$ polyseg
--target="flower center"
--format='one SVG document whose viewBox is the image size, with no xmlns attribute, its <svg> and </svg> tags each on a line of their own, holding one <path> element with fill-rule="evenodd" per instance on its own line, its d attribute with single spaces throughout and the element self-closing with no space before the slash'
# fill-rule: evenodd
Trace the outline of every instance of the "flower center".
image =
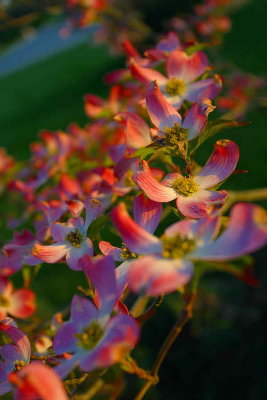
<svg viewBox="0 0 267 400">
<path fill-rule="evenodd" d="M 187 238 L 183 238 L 178 234 L 173 237 L 164 237 L 164 235 L 162 239 L 163 245 L 163 256 L 167 258 L 181 258 L 186 254 L 194 250 L 196 246 L 196 244 L 194 240 Z"/>
<path fill-rule="evenodd" d="M 26 365 L 24 361 L 22 360 L 18 360 L 14 361 L 14 371 L 18 371 L 20 370 Z"/>
<path fill-rule="evenodd" d="M 124 244 L 123 244 L 121 249 L 122 249 L 121 253 L 120 255 L 123 260 L 127 260 L 130 259 L 135 258 L 137 257 L 135 253 L 131 252 L 130 250 L 126 248 Z"/>
<path fill-rule="evenodd" d="M 90 350 L 95 347 L 102 337 L 104 333 L 102 326 L 97 322 L 96 321 L 92 321 L 90 325 L 86 328 L 85 328 L 81 334 L 75 334 L 75 336 L 78 340 L 78 346 L 82 347 L 83 349 Z"/>
<path fill-rule="evenodd" d="M 177 78 L 171 78 L 167 83 L 165 86 L 165 91 L 168 95 L 172 96 L 183 95 L 185 91 L 186 87 L 186 86 L 185 82 L 181 79 Z"/>
<path fill-rule="evenodd" d="M 67 234 L 66 239 L 68 241 L 74 246 L 80 248 L 82 240 L 83 240 L 83 236 L 77 228 L 76 227 L 75 231 L 71 231 L 71 232 Z"/>
<path fill-rule="evenodd" d="M 187 197 L 198 191 L 199 187 L 192 177 L 191 178 L 181 177 L 183 176 L 176 178 L 177 179 L 173 182 L 172 187 L 177 193 L 179 195 L 181 195 Z"/>
<path fill-rule="evenodd" d="M 10 302 L 8 298 L 2 295 L 0 295 L 0 307 L 8 307 L 10 304 Z"/>
<path fill-rule="evenodd" d="M 181 143 L 181 141 L 186 140 L 188 137 L 188 128 L 184 128 L 178 125 L 180 124 L 176 123 L 171 127 L 166 127 L 165 130 L 165 144 L 168 146 L 179 146 Z"/>
</svg>

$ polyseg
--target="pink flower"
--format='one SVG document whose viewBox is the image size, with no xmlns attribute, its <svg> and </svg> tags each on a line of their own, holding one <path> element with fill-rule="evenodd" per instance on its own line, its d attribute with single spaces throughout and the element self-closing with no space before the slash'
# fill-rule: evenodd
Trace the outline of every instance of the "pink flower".
<svg viewBox="0 0 267 400">
<path fill-rule="evenodd" d="M 64 323 L 55 336 L 53 344 L 54 350 L 58 355 L 67 352 L 74 355 L 55 369 L 63 379 L 78 364 L 83 371 L 90 371 L 94 369 L 108 367 L 118 362 L 127 352 L 133 348 L 137 341 L 139 334 L 139 329 L 134 319 L 128 315 L 124 314 L 118 314 L 112 317 L 110 315 L 121 295 L 121 286 L 117 284 L 115 274 L 115 267 L 111 257 L 97 257 L 91 260 L 88 256 L 84 256 L 80 261 L 80 265 L 95 287 L 98 307 L 88 299 L 75 295 L 72 301 L 70 320 Z"/>
<path fill-rule="evenodd" d="M 136 183 L 146 194 L 151 200 L 159 202 L 168 202 L 176 199 L 176 203 L 177 207 L 182 214 L 191 218 L 201 218 L 207 216 L 211 210 L 211 206 L 221 206 L 224 202 L 227 196 L 227 191 L 206 190 L 217 185 L 231 175 L 235 168 L 239 157 L 239 150 L 237 145 L 232 141 L 224 139 L 216 142 L 214 151 L 205 165 L 196 176 L 185 177 L 177 173 L 173 173 L 166 176 L 164 180 L 160 183 L 153 177 L 146 161 L 143 161 L 143 171 L 139 171 L 132 177 Z"/>
<path fill-rule="evenodd" d="M 9 376 L 9 381 L 13 384 L 14 388 L 14 395 L 15 400 L 67 400 L 68 398 L 62 383 L 57 375 L 54 370 L 49 367 L 38 362 L 34 362 L 29 365 L 23 368 L 17 373 L 11 373 Z"/>
<path fill-rule="evenodd" d="M 125 205 L 121 203 L 112 212 L 112 219 L 115 226 L 121 235 L 125 244 L 130 251 L 143 256 L 132 259 L 128 263 L 128 278 L 130 288 L 134 291 L 143 291 L 148 295 L 155 296 L 173 291 L 189 282 L 193 274 L 194 268 L 193 262 L 199 260 L 226 261 L 252 252 L 267 244 L 267 216 L 265 210 L 256 205 L 245 203 L 238 203 L 232 209 L 228 226 L 224 232 L 216 238 L 220 227 L 220 217 L 216 215 L 198 220 L 184 220 L 176 223 L 167 228 L 160 239 L 144 230 L 134 222 L 128 214 Z"/>
<path fill-rule="evenodd" d="M 80 217 L 69 219 L 67 223 L 56 223 L 51 226 L 51 234 L 56 243 L 49 246 L 46 246 L 36 243 L 32 251 L 32 254 L 39 259 L 48 263 L 56 263 L 66 256 L 66 262 L 69 267 L 74 270 L 79 270 L 78 261 L 85 254 L 93 255 L 93 246 L 91 240 L 87 236 L 87 230 L 90 224 L 97 216 L 101 210 L 101 206 L 100 202 L 96 200 L 88 199 L 85 204 L 86 212 L 86 217 L 85 221 Z"/>
<path fill-rule="evenodd" d="M 35 294 L 31 290 L 27 289 L 22 289 L 14 290 L 12 283 L 5 278 L 0 278 L 0 320 L 4 318 L 8 314 L 9 314 L 15 317 L 22 318 L 26 318 L 30 316 L 35 310 Z"/>
<path fill-rule="evenodd" d="M 180 50 L 172 51 L 166 61 L 167 77 L 166 77 L 156 70 L 149 68 L 144 68 L 140 66 L 133 60 L 130 66 L 130 69 L 133 77 L 142 83 L 147 86 L 153 81 L 157 81 L 158 84 L 164 96 L 170 104 L 177 108 L 179 108 L 184 100 L 191 102 L 195 102 L 205 97 L 212 99 L 218 94 L 221 89 L 222 84 L 219 76 L 212 78 L 200 80 L 195 80 L 198 78 L 205 72 L 209 64 L 207 57 L 202 51 L 199 51 L 190 56 Z"/>
</svg>

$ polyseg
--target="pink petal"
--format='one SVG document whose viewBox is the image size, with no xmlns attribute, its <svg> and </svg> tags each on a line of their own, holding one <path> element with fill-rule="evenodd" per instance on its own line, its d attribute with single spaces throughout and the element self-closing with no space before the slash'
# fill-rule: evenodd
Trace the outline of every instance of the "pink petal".
<svg viewBox="0 0 267 400">
<path fill-rule="evenodd" d="M 115 116 L 116 120 L 123 123 L 127 129 L 125 129 L 127 145 L 130 147 L 135 149 L 145 147 L 150 144 L 151 144 L 150 129 L 149 127 L 139 115 L 131 112 L 124 112 Z"/>
<path fill-rule="evenodd" d="M 16 386 L 15 395 L 15 400 L 24 400 L 28 398 L 32 398 L 33 395 L 41 400 L 67 400 L 68 398 L 62 383 L 59 378 L 59 377 L 53 370 L 53 369 L 41 363 L 37 362 L 34 362 L 29 365 L 23 368 L 17 373 L 12 373 L 9 379 L 12 383 L 12 384 Z"/>
<path fill-rule="evenodd" d="M 71 212 L 72 217 L 76 217 L 75 218 L 79 217 L 84 208 L 84 203 L 82 201 L 78 200 L 67 200 L 66 203 L 70 212 Z"/>
<path fill-rule="evenodd" d="M 182 125 L 183 128 L 189 128 L 188 141 L 199 135 L 206 125 L 209 113 L 213 111 L 217 107 L 211 105 L 211 101 L 207 98 L 203 98 L 198 102 L 194 103 L 187 113 L 183 122 Z"/>
<path fill-rule="evenodd" d="M 187 86 L 187 89 L 186 100 L 193 102 L 200 100 L 202 98 L 208 98 L 212 99 L 215 98 L 220 91 L 222 87 L 222 83 L 221 78 L 217 77 L 213 79 L 209 78 L 210 79 L 201 80 L 191 83 Z"/>
<path fill-rule="evenodd" d="M 176 123 L 181 124 L 181 116 L 172 105 L 168 103 L 164 96 L 162 94 L 156 82 L 152 82 L 149 86 L 147 90 L 146 101 L 147 106 L 147 110 L 151 120 L 156 127 L 163 131 L 167 127 L 172 127 Z"/>
<path fill-rule="evenodd" d="M 157 81 L 160 85 L 162 84 L 166 84 L 167 80 L 167 78 L 159 72 L 153 69 L 140 67 L 134 60 L 130 64 L 130 70 L 134 79 L 135 79 L 147 86 L 148 85 L 153 81 L 157 80 Z"/>
<path fill-rule="evenodd" d="M 177 194 L 173 188 L 167 187 L 163 184 L 158 182 L 153 176 L 151 172 L 147 168 L 147 163 L 143 160 L 143 165 L 146 170 L 144 171 L 139 171 L 134 174 L 133 179 L 136 184 L 140 187 L 151 200 L 158 202 L 168 202 L 174 200 L 177 196 Z"/>
<path fill-rule="evenodd" d="M 216 142 L 214 151 L 205 165 L 200 172 L 195 178 L 195 180 L 199 185 L 203 189 L 207 188 L 212 187 L 216 185 L 226 179 L 233 172 L 236 167 L 239 157 L 239 149 L 236 143 L 230 140 L 224 139 Z"/>
<path fill-rule="evenodd" d="M 120 261 L 124 260 L 121 258 L 122 249 L 117 247 L 112 246 L 109 242 L 103 241 L 102 240 L 99 244 L 99 247 L 101 251 L 104 255 L 108 255 L 112 257 L 114 261 Z"/>
<path fill-rule="evenodd" d="M 180 50 L 176 50 L 171 53 L 167 60 L 167 74 L 169 78 L 178 78 L 182 79 L 186 82 L 191 82 L 200 76 L 206 69 L 209 64 L 207 57 L 202 51 L 199 51 L 190 56 L 189 56 L 184 52 Z"/>
<path fill-rule="evenodd" d="M 14 316 L 20 318 L 26 318 L 33 314 L 36 308 L 35 299 L 35 295 L 31 290 L 27 289 L 19 289 L 13 293 L 11 300 L 11 305 L 8 311 Z"/>
<path fill-rule="evenodd" d="M 70 247 L 70 245 L 62 243 L 54 244 L 48 246 L 44 246 L 37 243 L 36 243 L 32 251 L 33 256 L 45 262 L 50 263 L 55 263 L 62 259 L 67 253 Z"/>
<path fill-rule="evenodd" d="M 89 370 L 108 367 L 120 361 L 135 345 L 139 336 L 139 327 L 133 318 L 128 315 L 121 314 L 112 318 L 109 322 L 106 328 L 106 333 L 95 349 L 89 352 L 80 362 L 80 366 L 83 371 L 91 371 Z"/>
<path fill-rule="evenodd" d="M 170 293 L 187 284 L 192 277 L 193 273 L 193 265 L 191 262 L 178 259 L 168 259 L 145 256 L 131 262 L 128 274 L 129 284 L 130 287 L 134 292 L 141 291 L 147 295 L 154 296 Z"/>
<path fill-rule="evenodd" d="M 114 208 L 111 214 L 113 223 L 121 235 L 126 246 L 133 252 L 140 254 L 161 254 L 162 248 L 161 241 L 157 238 L 151 234 L 147 232 L 134 222 L 128 213 L 126 207 L 124 203 L 120 203 L 117 207 Z"/>
<path fill-rule="evenodd" d="M 226 199 L 227 195 L 227 191 L 218 191 L 220 192 L 215 191 L 199 190 L 199 191 L 190 196 L 186 197 L 179 196 L 176 201 L 177 207 L 182 214 L 187 217 L 194 218 L 203 218 L 208 216 L 212 210 L 211 211 L 211 206 L 218 205 L 222 205 Z"/>
<path fill-rule="evenodd" d="M 226 230 L 212 243 L 205 244 L 190 255 L 190 259 L 219 260 L 229 260 L 255 251 L 267 244 L 267 215 L 265 210 L 257 205 L 246 203 L 238 203 L 233 206 L 230 216 L 230 221 Z"/>
<path fill-rule="evenodd" d="M 161 203 L 152 201 L 148 198 L 142 193 L 134 199 L 133 206 L 134 219 L 136 223 L 148 232 L 153 233 L 156 229 L 159 223 L 161 217 L 162 211 L 162 207 Z"/>
</svg>

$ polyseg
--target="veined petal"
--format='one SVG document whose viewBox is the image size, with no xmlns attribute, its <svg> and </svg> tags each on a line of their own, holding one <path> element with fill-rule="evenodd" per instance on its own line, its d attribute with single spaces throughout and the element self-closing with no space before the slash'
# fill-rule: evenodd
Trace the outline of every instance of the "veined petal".
<svg viewBox="0 0 267 400">
<path fill-rule="evenodd" d="M 210 213 L 210 209 L 211 205 L 222 205 L 226 199 L 227 195 L 227 191 L 215 191 L 199 190 L 199 191 L 190 196 L 186 197 L 179 196 L 176 201 L 177 207 L 182 214 L 187 217 L 194 218 L 202 218 L 207 217 Z"/>
<path fill-rule="evenodd" d="M 139 254 L 161 254 L 162 249 L 162 245 L 160 240 L 156 237 L 143 229 L 132 220 L 128 213 L 124 203 L 120 203 L 118 206 L 113 209 L 111 214 L 113 223 L 121 235 L 126 246 L 133 252 Z"/>
<path fill-rule="evenodd" d="M 201 100 L 193 104 L 193 105 L 186 114 L 185 118 L 182 124 L 182 128 L 189 128 L 188 137 L 188 141 L 199 135 L 204 128 L 207 122 L 208 114 L 213 111 L 216 107 L 212 105 L 210 99 L 206 98 L 202 98 Z"/>
<path fill-rule="evenodd" d="M 143 119 L 136 114 L 132 112 L 124 112 L 116 115 L 115 118 L 116 120 L 124 124 L 126 128 L 125 132 L 126 136 L 127 145 L 132 148 L 136 149 L 144 147 L 152 143 L 150 133 L 150 129 Z"/>
<path fill-rule="evenodd" d="M 91 351 L 84 357 L 80 360 L 80 366 L 83 371 L 89 371 L 98 368 L 104 368 L 119 362 L 125 354 L 134 347 L 139 337 L 139 327 L 133 318 L 128 315 L 120 314 L 111 319 L 106 326 L 106 332 L 104 336 L 98 344 L 96 348 Z"/>
<path fill-rule="evenodd" d="M 107 256 L 108 255 L 112 257 L 114 261 L 123 261 L 122 256 L 121 258 L 122 249 L 111 245 L 110 243 L 105 241 L 101 241 L 99 244 L 99 247 L 102 253 Z"/>
<path fill-rule="evenodd" d="M 215 148 L 212 154 L 205 165 L 199 173 L 195 178 L 195 180 L 199 185 L 203 189 L 211 187 L 219 183 L 228 177 L 233 172 L 236 167 L 239 157 L 239 149 L 236 143 L 230 140 L 225 139 L 215 142 Z"/>
<path fill-rule="evenodd" d="M 204 246 L 197 248 L 194 252 L 190 254 L 190 259 L 217 260 L 229 260 L 257 250 L 267 244 L 267 214 L 265 210 L 259 206 L 247 203 L 238 203 L 233 206 L 230 216 L 230 221 L 226 230 L 212 243 L 204 244 Z"/>
<path fill-rule="evenodd" d="M 158 182 L 153 176 L 151 172 L 148 168 L 146 161 L 143 161 L 144 171 L 139 171 L 134 174 L 133 179 L 136 184 L 142 189 L 151 200 L 158 202 L 168 202 L 174 200 L 177 196 L 177 194 L 173 188 L 165 186 L 164 184 Z"/>
<path fill-rule="evenodd" d="M 193 265 L 191 262 L 179 259 L 168 259 L 145 256 L 133 261 L 132 261 L 128 272 L 129 286 L 134 292 L 141 291 L 148 295 L 155 296 L 171 292 L 187 284 L 192 277 L 193 273 Z"/>
<path fill-rule="evenodd" d="M 164 96 L 162 94 L 157 84 L 154 80 L 149 86 L 147 90 L 146 100 L 147 108 L 148 113 L 153 124 L 161 130 L 164 131 L 165 128 L 169 127 L 173 127 L 174 124 L 177 123 L 181 126 L 181 116 L 172 105 L 168 103 Z"/>
<path fill-rule="evenodd" d="M 130 70 L 134 79 L 135 79 L 147 86 L 148 85 L 153 81 L 157 80 L 157 81 L 161 86 L 161 84 L 165 84 L 167 82 L 167 78 L 159 72 L 153 69 L 140 67 L 136 62 L 132 60 L 130 64 Z"/>
<path fill-rule="evenodd" d="M 159 223 L 162 212 L 162 207 L 161 203 L 152 200 L 147 198 L 143 193 L 134 198 L 133 207 L 134 219 L 136 223 L 148 232 L 153 233 L 156 229 Z"/>
<path fill-rule="evenodd" d="M 209 64 L 207 57 L 204 52 L 200 51 L 196 52 L 190 56 L 189 56 L 184 52 L 180 50 L 177 50 L 172 52 L 169 56 L 167 60 L 167 74 L 169 78 L 178 78 L 182 79 L 186 82 L 191 82 L 201 75 L 206 69 Z"/>
<path fill-rule="evenodd" d="M 63 243 L 58 243 L 47 246 L 40 245 L 39 243 L 36 243 L 32 251 L 33 256 L 45 262 L 50 263 L 55 263 L 62 259 L 67 253 L 69 251 L 70 245 Z"/>
<path fill-rule="evenodd" d="M 16 346 L 17 350 L 17 351 L 20 355 L 21 359 L 25 361 L 25 363 L 29 363 L 31 351 L 31 348 L 29 340 L 26 334 L 19 329 L 18 328 L 15 322 L 10 318 L 6 318 L 0 322 L 0 331 L 1 331 L 8 335 L 14 342 Z"/>
<path fill-rule="evenodd" d="M 216 78 L 212 78 L 201 80 L 194 82 L 190 83 L 187 87 L 186 100 L 193 102 L 200 100 L 202 98 L 208 98 L 212 99 L 215 98 L 220 91 L 222 87 L 222 82 L 221 80 L 217 75 Z"/>
</svg>

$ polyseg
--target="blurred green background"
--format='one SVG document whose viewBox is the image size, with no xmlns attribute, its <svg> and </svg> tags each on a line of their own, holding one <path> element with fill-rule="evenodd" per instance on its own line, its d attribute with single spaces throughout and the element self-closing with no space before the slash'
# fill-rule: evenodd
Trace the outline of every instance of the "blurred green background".
<svg viewBox="0 0 267 400">
<path fill-rule="evenodd" d="M 180 338 L 172 349 L 161 370 L 159 385 L 151 390 L 146 398 L 152 400 L 222 400 L 226 397 L 232 399 L 259 400 L 267 398 L 267 348 L 266 344 L 267 324 L 267 280 L 266 265 L 267 257 L 265 252 L 258 252 L 256 256 L 256 274 L 261 282 L 261 288 L 251 288 L 231 276 L 221 273 L 214 273 L 207 276 L 203 283 L 195 319 L 188 325 Z M 98 47 L 83 43 L 12 74 L 0 78 L 0 146 L 6 147 L 10 154 L 20 159 L 26 159 L 29 155 L 29 143 L 37 138 L 38 131 L 45 129 L 65 129 L 70 122 L 85 124 L 88 120 L 84 114 L 82 97 L 87 92 L 104 95 L 108 92 L 102 79 L 104 73 L 123 65 L 123 58 L 111 56 L 105 46 Z M 266 21 L 267 0 L 252 0 L 232 16 L 233 28 L 226 36 L 224 44 L 220 51 L 241 69 L 262 76 L 266 75 L 267 56 Z M 226 131 L 217 137 L 234 139 L 240 146 L 241 155 L 238 167 L 249 171 L 248 174 L 232 177 L 226 187 L 233 189 L 243 189 L 254 188 L 266 185 L 266 157 L 267 145 L 266 140 L 267 128 L 266 108 L 258 108 L 247 115 L 246 120 L 251 121 L 251 125 Z M 37 277 L 33 287 L 40 294 L 38 306 L 39 315 L 49 318 L 56 309 L 64 307 L 70 300 L 77 285 L 82 282 L 82 274 L 71 271 L 62 265 L 45 265 Z M 156 353 L 177 315 L 178 308 L 175 296 L 168 296 L 158 313 L 145 327 L 136 356 L 146 368 L 150 368 Z M 137 378 L 129 377 L 130 390 L 120 398 L 127 400 L 132 398 L 130 394 L 137 390 Z M 210 153 L 214 141 L 213 139 L 205 146 L 201 157 L 205 160 Z"/>
</svg>

